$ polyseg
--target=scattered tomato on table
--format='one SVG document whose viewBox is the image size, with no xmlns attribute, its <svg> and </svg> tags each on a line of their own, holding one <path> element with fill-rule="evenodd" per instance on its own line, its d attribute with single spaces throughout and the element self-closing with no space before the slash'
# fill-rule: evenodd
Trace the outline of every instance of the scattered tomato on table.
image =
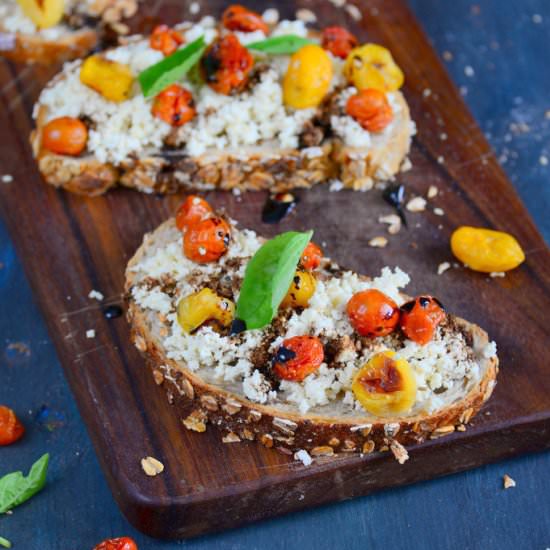
<svg viewBox="0 0 550 550">
<path fill-rule="evenodd" d="M 121 537 L 117 538 L 109 539 L 103 541 L 95 546 L 93 550 L 138 550 L 137 544 L 129 537 Z"/>
<path fill-rule="evenodd" d="M 23 436 L 25 431 L 24 427 L 15 414 L 13 410 L 5 406 L 0 406 L 0 446 L 10 445 L 18 440 Z"/>
</svg>

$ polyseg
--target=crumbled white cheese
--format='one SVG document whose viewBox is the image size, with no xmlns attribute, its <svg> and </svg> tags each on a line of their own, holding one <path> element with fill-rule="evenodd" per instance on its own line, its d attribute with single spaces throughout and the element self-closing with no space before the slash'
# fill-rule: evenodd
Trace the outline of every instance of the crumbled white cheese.
<svg viewBox="0 0 550 550">
<path fill-rule="evenodd" d="M 308 30 L 304 22 L 298 19 L 299 20 L 282 20 L 273 30 L 271 34 L 272 37 L 284 35 L 294 35 L 302 37 L 307 37 L 308 33 Z"/>
<path fill-rule="evenodd" d="M 295 460 L 297 460 L 301 461 L 303 465 L 307 467 L 311 465 L 313 461 L 311 456 L 310 455 L 306 450 L 302 449 L 298 450 L 294 455 Z"/>
<path fill-rule="evenodd" d="M 96 334 L 95 330 L 94 329 L 90 329 L 86 331 L 86 338 L 91 339 L 95 338 Z"/>
<path fill-rule="evenodd" d="M 98 301 L 102 301 L 104 299 L 104 295 L 100 292 L 94 289 L 93 289 L 89 292 L 88 296 L 90 299 L 94 299 Z"/>
</svg>

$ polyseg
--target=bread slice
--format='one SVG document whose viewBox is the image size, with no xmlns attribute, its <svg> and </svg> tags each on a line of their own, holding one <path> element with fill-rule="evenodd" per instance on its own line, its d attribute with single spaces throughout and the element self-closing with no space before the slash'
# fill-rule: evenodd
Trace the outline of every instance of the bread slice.
<svg viewBox="0 0 550 550">
<path fill-rule="evenodd" d="M 275 58 L 258 58 L 254 75 L 247 91 L 232 97 L 222 96 L 195 81 L 184 80 L 183 84 L 194 92 L 198 116 L 178 130 L 151 115 L 151 100 L 144 99 L 137 85 L 131 100 L 115 105 L 79 82 L 80 61 L 67 65 L 42 93 L 35 107 L 36 128 L 31 135 L 31 141 L 40 171 L 48 183 L 80 194 L 99 195 L 118 184 L 147 193 L 176 191 L 180 188 L 205 189 L 269 190 L 275 192 L 307 187 L 332 180 L 341 180 L 342 186 L 363 190 L 371 188 L 375 182 L 391 179 L 406 162 L 414 127 L 405 98 L 400 91 L 388 94 L 394 113 L 394 120 L 382 133 L 369 133 L 344 112 L 344 101 L 355 89 L 348 86 L 343 76 L 341 60 L 333 58 L 334 76 L 332 90 L 320 108 L 293 111 L 282 104 L 281 82 L 289 57 Z M 47 121 L 60 116 L 79 116 L 91 126 L 88 148 L 79 158 L 57 155 L 42 147 L 42 130 Z M 103 52 L 107 58 L 128 63 L 135 74 L 161 59 L 160 52 L 150 49 L 147 38 L 135 37 L 124 46 Z M 201 34 L 211 41 L 221 30 L 213 18 L 205 18 L 198 23 L 183 23 L 178 27 L 188 42 Z M 298 20 L 275 26 L 273 33 L 292 32 L 317 37 Z M 238 32 L 242 42 L 260 39 L 254 32 L 252 38 Z"/>
<path fill-rule="evenodd" d="M 66 0 L 66 12 L 63 20 L 57 26 L 47 29 L 36 29 L 32 21 L 25 16 L 15 0 L 2 0 L 0 7 L 0 55 L 19 63 L 55 64 L 83 57 L 97 46 L 101 39 L 106 24 L 113 31 L 123 33 L 129 30 L 121 21 L 137 12 L 137 0 L 86 0 L 78 2 L 74 0 Z"/>
<path fill-rule="evenodd" d="M 374 339 L 361 338 L 352 330 L 345 313 L 345 305 L 353 293 L 366 288 L 378 288 L 401 304 L 408 298 L 397 289 L 410 279 L 402 271 L 385 268 L 381 276 L 372 280 L 341 269 L 329 259 L 325 259 L 316 275 L 317 286 L 306 310 L 282 310 L 268 328 L 227 336 L 205 325 L 191 335 L 182 334 L 174 310 L 181 297 L 206 287 L 236 301 L 247 261 L 263 241 L 253 232 L 232 227 L 232 240 L 227 254 L 217 263 L 200 265 L 187 260 L 182 253 L 181 235 L 172 218 L 146 237 L 127 267 L 125 287 L 133 341 L 152 367 L 155 382 L 165 388 L 169 401 L 187 429 L 202 432 L 209 426 L 221 430 L 224 443 L 255 439 L 288 455 L 301 450 L 316 456 L 344 452 L 367 452 L 392 450 L 400 462 L 408 455 L 403 447 L 464 430 L 466 425 L 492 393 L 498 369 L 495 345 L 480 327 L 449 314 L 431 343 L 421 347 L 398 334 Z M 383 349 L 393 349 L 413 367 L 417 381 L 417 400 L 409 414 L 393 418 L 374 417 L 363 409 L 350 391 L 353 376 L 372 354 Z M 271 371 L 270 363 L 274 351 L 286 337 L 306 334 L 318 336 L 324 344 L 327 364 L 301 382 L 277 381 Z"/>
</svg>

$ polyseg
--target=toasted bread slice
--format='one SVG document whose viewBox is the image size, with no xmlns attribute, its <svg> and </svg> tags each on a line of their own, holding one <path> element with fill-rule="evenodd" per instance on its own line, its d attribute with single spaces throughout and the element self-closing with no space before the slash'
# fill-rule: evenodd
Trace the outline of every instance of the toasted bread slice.
<svg viewBox="0 0 550 550">
<path fill-rule="evenodd" d="M 401 462 L 407 458 L 403 447 L 462 430 L 492 393 L 498 370 L 496 348 L 482 328 L 450 314 L 429 344 L 421 346 L 398 334 L 372 339 L 361 338 L 353 331 L 345 313 L 346 303 L 355 292 L 373 287 L 384 292 L 401 304 L 408 298 L 397 289 L 408 282 L 408 276 L 398 269 L 393 273 L 386 267 L 381 276 L 372 280 L 341 269 L 332 261 L 325 259 L 316 274 L 317 286 L 307 308 L 301 311 L 280 309 L 279 315 L 268 327 L 231 336 L 204 325 L 191 335 L 183 334 L 178 323 L 174 308 L 182 297 L 207 286 L 229 299 L 236 300 L 247 261 L 263 241 L 253 232 L 232 227 L 232 241 L 226 255 L 216 264 L 196 264 L 183 256 L 182 238 L 172 219 L 145 237 L 142 245 L 127 265 L 126 280 L 129 320 L 135 345 L 145 356 L 153 371 L 155 382 L 164 386 L 170 402 L 188 429 L 202 433 L 209 425 L 222 431 L 224 442 L 255 440 L 289 454 L 303 449 L 314 455 L 329 455 L 339 452 L 371 452 L 391 449 Z M 363 410 L 350 388 L 355 373 L 374 353 L 385 349 L 394 351 L 412 366 L 417 383 L 416 401 L 408 413 L 392 418 L 376 417 Z M 299 335 L 317 336 L 324 343 L 326 363 L 302 382 L 279 381 L 271 369 L 271 358 L 283 339 Z"/>
<path fill-rule="evenodd" d="M 115 106 L 79 81 L 80 61 L 67 65 L 42 93 L 35 107 L 36 128 L 32 133 L 31 142 L 41 172 L 48 183 L 80 194 L 97 195 L 118 184 L 146 192 L 173 192 L 180 188 L 205 189 L 269 190 L 275 192 L 313 185 L 335 179 L 347 187 L 363 190 L 371 188 L 375 182 L 391 179 L 402 167 L 407 156 L 414 127 L 405 98 L 400 91 L 387 94 L 395 115 L 392 123 L 382 132 L 371 134 L 345 113 L 345 100 L 355 89 L 348 86 L 343 77 L 341 60 L 333 58 L 334 76 L 332 87 L 325 102 L 317 109 L 292 110 L 283 105 L 281 81 L 289 58 L 281 56 L 274 58 L 259 58 L 248 90 L 231 97 L 219 95 L 203 84 L 186 80 L 182 84 L 193 91 L 198 115 L 179 129 L 151 115 L 151 100 L 144 99 L 137 85 L 132 98 Z M 46 123 L 60 116 L 79 116 L 91 126 L 87 149 L 79 158 L 54 154 L 42 146 L 42 131 Z M 163 55 L 149 47 L 148 38 L 134 38 L 124 46 L 104 52 L 106 58 L 128 63 L 135 74 L 161 59 Z M 221 31 L 212 18 L 206 18 L 197 24 L 183 23 L 178 27 L 188 41 L 202 34 L 211 40 Z M 302 33 L 308 33 L 302 23 Z M 313 39 L 317 34 L 308 32 Z"/>
</svg>

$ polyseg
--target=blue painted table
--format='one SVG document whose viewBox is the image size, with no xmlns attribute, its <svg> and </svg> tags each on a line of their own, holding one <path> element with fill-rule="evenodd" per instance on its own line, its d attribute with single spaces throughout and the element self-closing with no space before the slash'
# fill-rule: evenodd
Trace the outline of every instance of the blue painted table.
<svg viewBox="0 0 550 550">
<path fill-rule="evenodd" d="M 119 512 L 108 489 L 12 245 L 4 227 L 0 226 L 0 402 L 14 407 L 29 429 L 22 443 L 0 450 L 0 473 L 27 468 L 42 452 L 50 451 L 52 458 L 48 485 L 44 492 L 9 516 L 0 517 L 0 534 L 14 541 L 14 548 L 29 550 L 86 550 L 105 537 L 130 535 L 138 542 L 140 550 L 159 548 L 283 549 L 293 548 L 424 549 L 508 549 L 544 550 L 550 547 L 550 453 L 531 456 L 434 481 L 398 489 L 192 541 L 165 543 L 148 539 L 132 529 Z M 550 243 L 550 70 L 548 64 L 550 25 L 550 2 L 546 0 L 481 0 L 475 3 L 464 0 L 409 0 L 450 71 L 545 238 Z M 517 487 L 504 492 L 501 478 L 506 472 L 517 481 Z"/>
</svg>

